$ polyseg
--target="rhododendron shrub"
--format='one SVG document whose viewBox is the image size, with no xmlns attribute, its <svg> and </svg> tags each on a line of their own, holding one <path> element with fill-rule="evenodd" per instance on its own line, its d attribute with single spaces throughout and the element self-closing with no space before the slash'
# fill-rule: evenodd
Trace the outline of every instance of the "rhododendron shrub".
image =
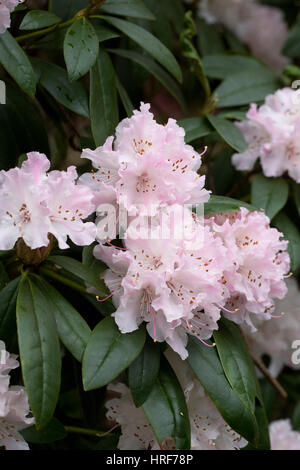
<svg viewBox="0 0 300 470">
<path fill-rule="evenodd" d="M 233 450 L 300 450 L 300 393 L 300 301 L 299 290 L 300 246 L 299 219 L 300 215 L 299 66 L 299 27 L 297 2 L 220 0 L 0 0 L 0 450 L 109 450 L 116 459 L 116 450 L 166 452 L 186 458 L 194 451 Z"/>
</svg>

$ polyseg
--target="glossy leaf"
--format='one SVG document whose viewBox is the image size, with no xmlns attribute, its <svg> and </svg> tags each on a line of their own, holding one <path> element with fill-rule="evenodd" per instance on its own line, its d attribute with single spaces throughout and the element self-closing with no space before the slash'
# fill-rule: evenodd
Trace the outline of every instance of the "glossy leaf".
<svg viewBox="0 0 300 470">
<path fill-rule="evenodd" d="M 67 73 L 64 69 L 52 63 L 46 62 L 36 58 L 32 60 L 34 68 L 39 78 L 40 83 L 48 92 L 56 100 L 64 106 L 74 112 L 85 117 L 89 117 L 88 94 L 82 83 L 78 82 L 70 83 Z"/>
<path fill-rule="evenodd" d="M 87 0 L 50 0 L 49 5 L 49 10 L 64 20 L 64 21 L 73 17 L 78 12 L 83 9 L 87 6 L 88 2 Z"/>
<path fill-rule="evenodd" d="M 51 311 L 55 318 L 59 337 L 62 342 L 65 346 L 78 361 L 82 361 L 83 354 L 91 334 L 91 330 L 85 321 L 75 308 L 50 284 L 41 278 L 37 281 L 39 287 L 48 298 L 51 307 Z"/>
<path fill-rule="evenodd" d="M 30 10 L 24 17 L 19 28 L 22 30 L 33 30 L 48 27 L 58 23 L 62 20 L 59 17 L 52 13 L 47 11 L 35 10 Z"/>
<path fill-rule="evenodd" d="M 83 17 L 72 24 L 67 30 L 64 41 L 64 56 L 70 81 L 73 81 L 78 79 L 87 73 L 95 63 L 99 50 L 99 39 L 91 23 L 87 19 Z"/>
<path fill-rule="evenodd" d="M 36 89 L 36 76 L 28 57 L 16 40 L 7 30 L 6 32 L 0 35 L 0 63 L 8 73 L 25 92 L 34 97 Z"/>
<path fill-rule="evenodd" d="M 63 439 L 67 436 L 67 432 L 62 424 L 56 418 L 52 418 L 52 420 L 42 429 L 38 431 L 34 425 L 21 431 L 21 433 L 26 441 L 26 442 L 30 443 L 39 444 L 51 443 Z"/>
<path fill-rule="evenodd" d="M 189 356 L 187 360 L 198 379 L 220 412 L 226 422 L 238 433 L 244 437 L 250 442 L 256 441 L 258 434 L 257 423 L 253 412 L 250 411 L 230 385 L 226 377 L 216 350 L 208 347 L 202 344 L 196 338 L 190 337 L 188 345 Z"/>
<path fill-rule="evenodd" d="M 209 200 L 204 206 L 205 215 L 238 211 L 240 207 L 244 207 L 251 211 L 258 209 L 253 206 L 240 200 L 229 198 L 230 197 L 211 195 Z"/>
<path fill-rule="evenodd" d="M 173 438 L 175 442 L 177 450 L 186 450 L 190 449 L 190 424 L 188 412 L 183 392 L 176 376 L 171 367 L 166 360 L 162 358 L 162 362 L 157 379 L 148 398 L 142 407 L 153 429 L 158 442 L 161 444 L 166 438 Z"/>
<path fill-rule="evenodd" d="M 288 199 L 289 191 L 289 184 L 285 179 L 281 178 L 266 178 L 263 174 L 259 174 L 254 177 L 251 188 L 251 203 L 259 209 L 264 210 L 267 216 L 272 220 L 275 215 L 284 207 Z"/>
<path fill-rule="evenodd" d="M 210 124 L 206 118 L 200 117 L 196 117 L 192 118 L 188 118 L 178 121 L 178 124 L 183 127 L 186 133 L 185 136 L 185 142 L 188 143 L 205 136 L 209 134 L 214 131 L 213 127 Z"/>
<path fill-rule="evenodd" d="M 254 366 L 246 345 L 237 326 L 232 322 L 223 317 L 219 324 L 219 329 L 214 332 L 214 337 L 223 370 L 231 386 L 236 392 L 245 405 L 253 413 L 255 409 L 256 385 L 256 374 Z"/>
<path fill-rule="evenodd" d="M 242 152 L 246 150 L 247 146 L 243 135 L 239 128 L 233 123 L 225 119 L 209 114 L 208 113 L 207 117 L 209 121 L 212 126 L 218 133 L 231 147 L 239 152 Z"/>
<path fill-rule="evenodd" d="M 133 23 L 113 17 L 107 16 L 102 19 L 104 19 L 118 29 L 124 34 L 146 50 L 149 54 L 168 70 L 180 83 L 182 80 L 181 70 L 175 58 L 168 48 L 154 36 L 143 28 Z"/>
<path fill-rule="evenodd" d="M 144 348 L 135 361 L 130 365 L 128 373 L 129 385 L 134 402 L 136 407 L 140 407 L 147 399 L 155 382 L 159 369 L 160 363 L 160 349 L 158 344 L 153 342 L 151 339 L 147 338 Z"/>
<path fill-rule="evenodd" d="M 26 277 L 21 282 L 18 294 L 17 303 L 17 322 L 20 356 L 23 376 L 26 389 L 29 399 L 30 406 L 34 416 L 38 430 L 48 424 L 52 417 L 57 403 L 60 387 L 61 361 L 61 354 L 55 320 L 51 312 L 51 306 L 47 298 L 37 286 L 32 278 Z"/>
<path fill-rule="evenodd" d="M 146 6 L 142 0 L 106 0 L 104 4 L 101 8 L 101 12 L 110 13 L 108 14 L 123 16 L 128 16 L 134 18 L 139 18 L 149 20 L 154 20 L 155 18 L 151 12 Z"/>
<path fill-rule="evenodd" d="M 104 49 L 100 48 L 100 52 L 97 60 L 90 73 L 90 103 L 91 123 L 92 131 L 96 146 L 103 145 L 108 136 L 115 134 L 114 133 L 119 120 L 117 96 L 116 79 L 115 72 L 110 57 Z"/>
<path fill-rule="evenodd" d="M 239 73 L 243 70 L 252 71 L 265 72 L 269 74 L 271 73 L 267 68 L 254 58 L 242 55 L 224 54 L 211 54 L 204 57 L 202 61 L 204 70 L 207 76 L 218 79 L 224 79 L 230 77 L 235 74 Z"/>
<path fill-rule="evenodd" d="M 96 389 L 104 386 L 112 381 L 135 360 L 140 353 L 145 343 L 145 329 L 141 327 L 137 330 L 131 333 L 125 334 L 121 333 L 112 317 L 105 317 L 96 327 L 93 331 L 85 351 L 83 359 L 82 371 L 83 377 L 83 386 L 86 391 Z"/>
<path fill-rule="evenodd" d="M 1 291 L 0 314 L 0 336 L 1 340 L 5 342 L 8 348 L 16 333 L 16 303 L 19 286 L 20 278 L 16 278 L 5 286 Z"/>
</svg>

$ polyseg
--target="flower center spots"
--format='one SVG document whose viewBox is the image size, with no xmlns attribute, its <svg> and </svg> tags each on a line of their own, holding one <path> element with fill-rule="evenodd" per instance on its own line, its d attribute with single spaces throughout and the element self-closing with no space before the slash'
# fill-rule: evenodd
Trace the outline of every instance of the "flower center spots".
<svg viewBox="0 0 300 470">
<path fill-rule="evenodd" d="M 133 142 L 133 144 L 135 152 L 142 156 L 152 145 L 152 142 L 151 142 L 147 140 L 143 140 L 143 139 L 137 141 L 134 137 Z"/>
<path fill-rule="evenodd" d="M 13 218 L 13 224 L 16 228 L 17 225 L 19 229 L 22 233 L 23 225 L 30 222 L 31 220 L 31 214 L 25 203 L 23 204 L 22 204 L 18 212 L 14 216 L 11 212 L 7 211 L 6 212 L 7 216 L 9 216 L 12 220 Z"/>
<path fill-rule="evenodd" d="M 152 183 L 151 180 L 147 174 L 143 173 L 142 175 L 137 178 L 136 187 L 136 192 L 138 193 L 142 192 L 143 193 L 147 193 L 151 191 L 156 191 L 157 187 L 157 185 Z"/>
</svg>

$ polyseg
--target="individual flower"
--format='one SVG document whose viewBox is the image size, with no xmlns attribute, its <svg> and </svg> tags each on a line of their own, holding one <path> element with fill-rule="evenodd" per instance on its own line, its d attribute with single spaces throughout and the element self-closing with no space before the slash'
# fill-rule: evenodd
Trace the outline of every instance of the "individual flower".
<svg viewBox="0 0 300 470">
<path fill-rule="evenodd" d="M 269 429 L 270 432 L 271 450 L 300 450 L 300 432 L 294 431 L 291 426 L 290 419 L 281 419 L 283 420 L 278 420 L 271 423 Z"/>
<path fill-rule="evenodd" d="M 19 238 L 23 239 L 26 245 L 32 249 L 48 246 L 49 242 L 48 234 L 53 234 L 57 238 L 59 247 L 63 249 L 68 247 L 66 242 L 67 236 L 77 245 L 88 245 L 95 239 L 96 231 L 95 225 L 90 222 L 84 223 L 83 220 L 94 211 L 93 194 L 88 188 L 76 184 L 77 173 L 74 167 L 69 167 L 66 172 L 53 171 L 48 173 L 50 163 L 46 156 L 37 152 L 31 152 L 20 168 L 16 168 L 0 172 L 0 196 L 1 200 L 0 215 L 0 250 L 7 250 L 12 249 Z"/>
<path fill-rule="evenodd" d="M 233 450 L 246 446 L 246 441 L 229 427 L 223 419 L 213 403 L 207 395 L 186 364 L 169 351 L 167 351 L 167 356 L 174 368 L 183 389 L 186 398 L 190 420 L 191 428 L 191 450 Z M 121 425 L 121 434 L 118 445 L 118 448 L 122 450 L 155 450 L 160 448 L 153 431 L 142 409 L 143 408 L 136 408 L 133 402 L 130 391 L 124 384 L 120 383 L 115 385 L 109 385 L 108 390 L 117 393 L 119 397 L 108 400 L 106 406 L 108 410 L 107 417 L 110 421 L 114 421 Z M 175 447 L 174 443 L 172 449 Z"/>
<path fill-rule="evenodd" d="M 161 206 L 165 205 L 191 203 L 202 203 L 208 200 L 209 194 L 204 188 L 204 177 L 200 177 L 197 172 L 201 164 L 201 156 L 190 146 L 184 143 L 184 130 L 171 118 L 165 126 L 157 123 L 149 110 L 151 105 L 142 103 L 139 111 L 135 110 L 133 116 L 120 122 L 116 129 L 116 138 L 109 137 L 103 146 L 95 150 L 85 149 L 81 157 L 90 159 L 95 169 L 89 174 L 82 175 L 80 179 L 81 183 L 90 187 L 94 193 L 94 201 L 97 206 L 103 203 L 111 202 L 124 207 L 129 215 L 155 215 Z"/>
<path fill-rule="evenodd" d="M 244 135 L 248 148 L 244 153 L 233 154 L 232 161 L 235 167 L 239 170 L 251 170 L 259 157 L 262 166 L 263 172 L 267 177 L 277 177 L 287 172 L 292 179 L 299 183 L 300 181 L 300 141 L 299 137 L 300 121 L 300 117 L 299 96 L 298 91 L 288 88 L 284 88 L 266 97 L 264 104 L 258 108 L 256 104 L 252 104 L 247 114 L 248 119 L 236 124 L 240 129 Z"/>
<path fill-rule="evenodd" d="M 282 12 L 279 8 L 259 4 L 252 0 L 227 0 L 224 6 L 224 0 L 202 0 L 199 4 L 199 15 L 205 19 L 208 23 L 219 23 L 223 25 L 249 47 L 253 55 L 260 59 L 272 68 L 279 71 L 283 69 L 289 62 L 288 58 L 283 56 L 281 52 L 283 46 L 288 36 L 288 27 L 284 19 Z"/>
<path fill-rule="evenodd" d="M 252 351 L 256 355 L 261 357 L 266 354 L 270 357 L 271 361 L 269 367 L 270 373 L 276 378 L 284 366 L 287 366 L 294 369 L 300 368 L 292 362 L 292 345 L 295 340 L 299 340 L 300 336 L 300 292 L 298 284 L 296 280 L 292 278 L 286 281 L 288 289 L 287 295 L 281 300 L 276 300 L 275 305 L 274 316 L 280 318 L 275 318 L 271 320 L 260 320 L 258 319 L 253 321 L 257 330 L 256 332 L 251 332 L 247 326 L 243 326 L 243 331 L 247 336 Z"/>
<path fill-rule="evenodd" d="M 4 447 L 8 450 L 29 450 L 29 447 L 22 436 L 19 432 L 34 423 L 34 418 L 28 416 L 30 411 L 26 392 L 23 386 L 9 386 L 10 381 L 9 372 L 14 369 L 19 365 L 15 355 L 10 355 L 5 349 L 5 344 L 0 340 L 0 447 Z"/>
<path fill-rule="evenodd" d="M 110 268 L 104 275 L 104 280 L 111 291 L 117 310 L 113 315 L 120 330 L 124 333 L 135 331 L 144 320 L 147 324 L 147 330 L 155 341 L 166 341 L 184 360 L 187 356 L 187 333 L 194 335 L 201 340 L 209 338 L 214 330 L 218 328 L 217 323 L 227 295 L 227 289 L 221 281 L 224 269 L 229 268 L 226 249 L 220 239 L 214 236 L 209 227 L 200 225 L 188 210 L 183 210 L 187 220 L 186 224 L 190 225 L 189 238 L 172 239 L 167 241 L 163 239 L 142 238 L 138 239 L 127 236 L 124 250 L 114 249 L 100 244 L 94 250 L 95 257 L 105 262 Z M 179 217 L 175 217 L 174 225 L 181 224 Z M 131 234 L 130 225 L 127 235 Z"/>
<path fill-rule="evenodd" d="M 229 291 L 229 297 L 227 301 L 227 307 L 232 311 L 224 314 L 237 324 L 245 322 L 254 328 L 251 319 L 251 314 L 263 319 L 269 319 L 274 309 L 274 299 L 283 299 L 287 292 L 286 284 L 284 279 L 289 270 L 290 262 L 289 256 L 286 250 L 288 242 L 282 239 L 282 234 L 275 228 L 271 228 L 269 219 L 263 212 L 255 211 L 251 212 L 247 209 L 242 207 L 238 212 L 214 216 L 208 220 L 216 235 L 221 238 L 227 250 L 227 255 L 231 262 L 230 269 L 224 269 L 223 282 Z"/>
<path fill-rule="evenodd" d="M 16 7 L 18 5 L 24 1 L 25 0 L 1 0 L 0 3 L 0 34 L 3 34 L 10 26 L 10 15 Z"/>
</svg>

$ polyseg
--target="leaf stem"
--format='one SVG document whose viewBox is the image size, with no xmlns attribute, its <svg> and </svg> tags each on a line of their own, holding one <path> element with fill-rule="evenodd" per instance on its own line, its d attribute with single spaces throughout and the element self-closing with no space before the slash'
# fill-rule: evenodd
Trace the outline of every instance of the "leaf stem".
<svg viewBox="0 0 300 470">
<path fill-rule="evenodd" d="M 82 428 L 73 426 L 64 426 L 66 431 L 70 433 L 81 434 L 89 435 L 99 437 L 103 437 L 107 435 L 110 435 L 112 430 L 113 430 L 120 426 L 118 425 L 117 425 L 113 427 L 113 428 L 106 432 L 103 432 L 99 430 L 95 430 L 86 428 Z"/>
<path fill-rule="evenodd" d="M 47 268 L 47 267 L 42 266 L 39 270 L 41 274 L 44 274 L 45 276 L 55 280 L 82 293 L 87 294 L 89 294 L 88 293 L 85 287 L 75 281 L 68 279 L 52 270 Z"/>
</svg>

